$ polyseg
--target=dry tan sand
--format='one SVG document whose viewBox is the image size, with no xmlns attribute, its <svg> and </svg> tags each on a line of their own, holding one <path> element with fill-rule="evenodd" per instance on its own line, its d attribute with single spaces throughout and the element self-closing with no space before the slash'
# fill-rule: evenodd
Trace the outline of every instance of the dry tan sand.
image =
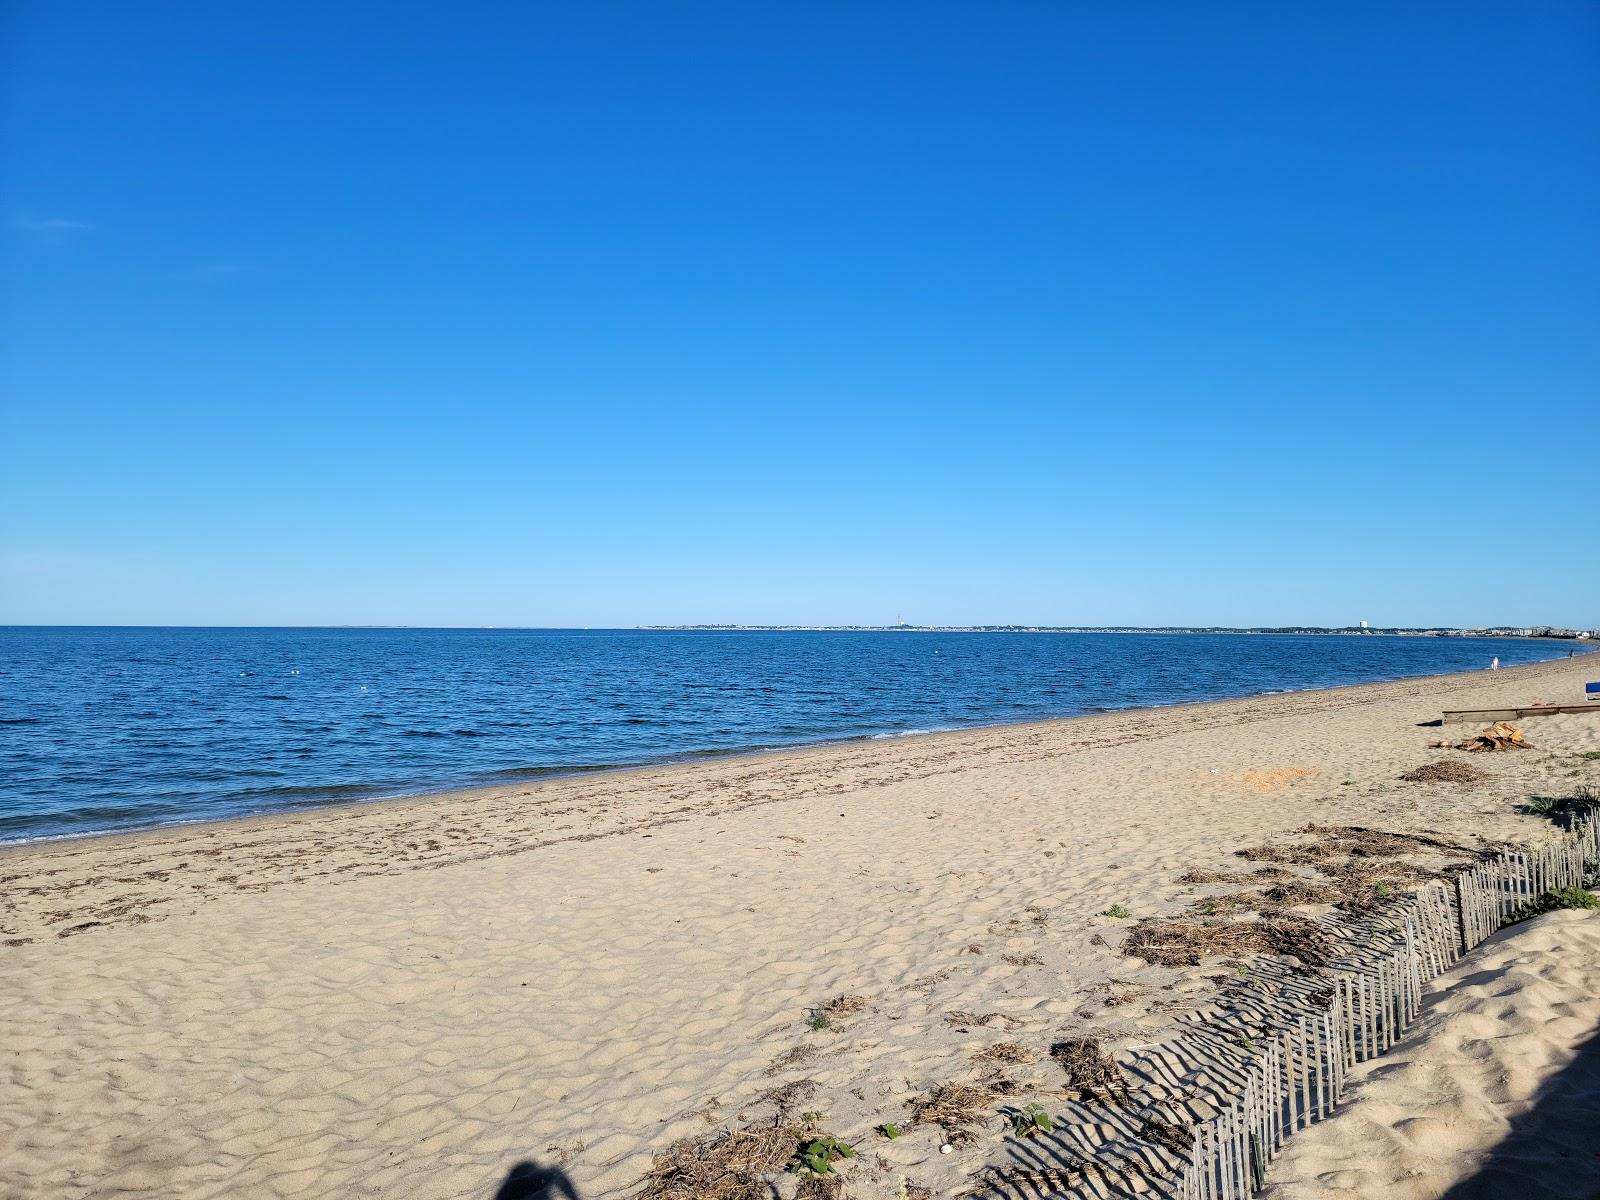
<svg viewBox="0 0 1600 1200">
<path fill-rule="evenodd" d="M 0 1002 L 7 1024 L 0 1088 L 0 1196 L 489 1197 L 519 1160 L 561 1169 L 585 1200 L 628 1195 L 673 1140 L 809 1109 L 858 1148 L 849 1194 L 889 1197 L 912 1185 L 951 1195 L 996 1155 L 1004 1124 L 994 1109 L 946 1156 L 938 1127 L 917 1125 L 892 1142 L 872 1133 L 883 1121 L 909 1125 L 916 1097 L 993 1069 L 975 1060 L 1004 1042 L 1036 1057 L 1060 1037 L 1154 1038 L 1203 977 L 1119 955 L 1128 922 L 1097 914 L 1121 904 L 1136 917 L 1180 911 L 1196 897 L 1178 878 L 1193 867 L 1238 869 L 1232 850 L 1319 821 L 1522 841 L 1550 830 L 1513 802 L 1600 781 L 1600 714 L 1526 721 L 1535 750 L 1471 756 L 1424 747 L 1467 728 L 1419 728 L 1442 709 L 1578 698 L 1600 661 L 1578 659 L 1509 670 L 728 759 L 117 838 L 19 847 L 0 855 Z M 1480 783 L 1400 782 L 1402 771 L 1454 756 L 1485 772 Z M 1005 1068 L 1025 1093 L 1061 1087 L 1061 1070 L 1046 1058 Z M 862 1000 L 820 1028 L 807 1021 L 839 996 Z"/>
<path fill-rule="evenodd" d="M 1595 1200 L 1600 1191 L 1600 913 L 1567 911 L 1548 914 L 1498 934 L 1430 987 L 1423 1014 L 1402 1042 L 1353 1074 L 1346 1105 L 1337 1115 L 1299 1134 L 1271 1167 L 1264 1196 L 1276 1200 L 1442 1200 L 1491 1200 Z"/>
</svg>

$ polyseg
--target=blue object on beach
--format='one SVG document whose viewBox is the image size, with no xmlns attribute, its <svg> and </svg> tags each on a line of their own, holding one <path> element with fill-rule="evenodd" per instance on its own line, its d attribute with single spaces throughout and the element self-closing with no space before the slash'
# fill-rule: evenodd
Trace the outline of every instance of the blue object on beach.
<svg viewBox="0 0 1600 1200">
<path fill-rule="evenodd" d="M 1594 681 L 1585 683 L 1586 699 L 1590 701 L 1595 701 L 1600 700 L 1600 681 Z"/>
</svg>

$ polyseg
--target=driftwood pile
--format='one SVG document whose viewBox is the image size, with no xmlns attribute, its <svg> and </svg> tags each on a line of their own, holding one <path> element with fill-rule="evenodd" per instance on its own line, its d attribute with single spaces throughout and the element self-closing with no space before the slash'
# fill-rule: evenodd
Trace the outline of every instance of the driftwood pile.
<svg viewBox="0 0 1600 1200">
<path fill-rule="evenodd" d="M 1458 743 L 1436 742 L 1431 744 L 1430 748 L 1453 748 L 1471 752 L 1487 752 L 1517 749 L 1533 749 L 1532 744 L 1526 741 L 1522 731 L 1504 722 L 1498 722 L 1483 731 Z"/>
<path fill-rule="evenodd" d="M 1460 743 L 1458 748 L 1470 751 L 1495 751 L 1515 749 L 1529 749 L 1533 748 L 1525 739 L 1521 730 L 1504 722 L 1497 722 L 1479 734 Z"/>
</svg>

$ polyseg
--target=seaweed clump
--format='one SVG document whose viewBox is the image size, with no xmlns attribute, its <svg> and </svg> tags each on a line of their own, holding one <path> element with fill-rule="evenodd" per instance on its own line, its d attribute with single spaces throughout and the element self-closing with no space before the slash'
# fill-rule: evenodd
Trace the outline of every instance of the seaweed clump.
<svg viewBox="0 0 1600 1200">
<path fill-rule="evenodd" d="M 1140 1139 L 1160 1146 L 1176 1154 L 1187 1155 L 1193 1150 L 1195 1135 L 1191 1126 L 1184 1124 L 1167 1122 L 1155 1117 L 1147 1117 L 1137 1134 Z"/>
<path fill-rule="evenodd" d="M 683 1138 L 657 1155 L 635 1200 L 764 1200 L 772 1194 L 770 1179 L 788 1165 L 796 1153 L 797 1137 L 795 1129 L 776 1126 L 732 1130 L 705 1139 Z"/>
<path fill-rule="evenodd" d="M 1081 1036 L 1060 1040 L 1050 1047 L 1050 1056 L 1064 1068 L 1071 1084 L 1087 1097 L 1108 1104 L 1121 1103 L 1128 1095 L 1127 1081 L 1114 1059 L 1104 1051 L 1098 1037 Z"/>
<path fill-rule="evenodd" d="M 987 1120 L 987 1110 L 1003 1093 L 988 1084 L 948 1082 L 937 1086 L 913 1101 L 911 1113 L 914 1123 L 938 1125 L 944 1133 L 946 1140 L 953 1143 L 971 1140 L 973 1129 Z"/>
<path fill-rule="evenodd" d="M 1135 926 L 1123 943 L 1122 952 L 1158 966 L 1195 966 L 1207 957 L 1256 953 L 1292 956 L 1306 966 L 1324 966 L 1333 952 L 1326 932 L 1314 921 L 1292 913 L 1274 912 L 1255 922 L 1146 919 Z"/>
<path fill-rule="evenodd" d="M 1468 763 L 1453 760 L 1426 763 L 1403 773 L 1398 777 L 1401 781 L 1412 782 L 1430 782 L 1469 783 L 1478 782 L 1488 778 L 1486 774 Z"/>
</svg>

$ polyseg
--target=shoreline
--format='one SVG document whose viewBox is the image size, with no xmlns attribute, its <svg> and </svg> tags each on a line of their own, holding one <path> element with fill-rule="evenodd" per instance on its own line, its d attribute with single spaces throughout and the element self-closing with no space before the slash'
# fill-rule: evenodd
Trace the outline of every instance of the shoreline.
<svg viewBox="0 0 1600 1200">
<path fill-rule="evenodd" d="M 269 808 L 223 816 L 176 819 L 124 829 L 87 830 L 0 840 L 0 858 L 26 847 L 146 836 L 203 826 L 271 821 L 349 809 L 494 795 L 510 788 L 523 788 L 570 779 L 607 776 L 747 758 L 761 760 L 779 755 L 796 754 L 888 741 L 898 741 L 1005 729 L 1054 726 L 1060 723 L 1242 703 L 1278 696 L 1327 694 L 1400 683 L 1466 679 L 1489 674 L 1488 668 L 1467 671 L 1386 677 L 1324 687 L 1293 688 L 1114 709 L 1101 709 L 1028 720 L 988 722 L 928 730 L 884 731 L 784 744 L 682 752 L 613 765 L 603 764 L 511 769 L 501 773 L 520 776 L 501 783 L 473 783 L 376 794 L 353 799 L 332 798 L 289 808 Z M 1600 652 L 1600 646 L 1584 644 L 1572 656 L 1502 667 L 1495 673 L 1504 676 Z M 1303 636 L 1269 634 L 1239 636 Z M 1400 636 L 1378 633 L 1361 636 Z"/>
<path fill-rule="evenodd" d="M 668 1146 L 811 1111 L 826 1114 L 826 1131 L 860 1147 L 849 1189 L 862 1200 L 892 1200 L 901 1181 L 955 1195 L 1016 1149 L 996 1100 L 965 1139 L 917 1117 L 919 1098 L 944 1085 L 983 1082 L 1001 1064 L 1014 1096 L 1061 1104 L 1062 1068 L 1048 1053 L 1061 1039 L 1089 1037 L 1112 1049 L 1155 1043 L 1182 1013 L 1207 1005 L 1232 959 L 1159 966 L 1121 952 L 1139 921 L 1181 920 L 1235 879 L 1259 847 L 1350 826 L 1425 835 L 1458 859 L 1500 842 L 1534 843 L 1553 828 L 1522 805 L 1600 782 L 1600 709 L 1527 723 L 1534 751 L 1482 754 L 1429 750 L 1441 709 L 1580 694 L 1593 664 L 1564 658 L 1522 666 L 758 754 L 0 849 L 0 1004 L 15 1015 L 7 1071 L 0 1074 L 0 1156 L 17 1199 L 387 1193 L 422 1200 L 491 1195 L 519 1161 L 560 1166 L 586 1200 L 625 1200 Z M 1401 777 L 1440 758 L 1472 767 L 1469 783 Z M 891 1142 L 873 1132 L 888 1121 L 906 1130 Z"/>
</svg>

